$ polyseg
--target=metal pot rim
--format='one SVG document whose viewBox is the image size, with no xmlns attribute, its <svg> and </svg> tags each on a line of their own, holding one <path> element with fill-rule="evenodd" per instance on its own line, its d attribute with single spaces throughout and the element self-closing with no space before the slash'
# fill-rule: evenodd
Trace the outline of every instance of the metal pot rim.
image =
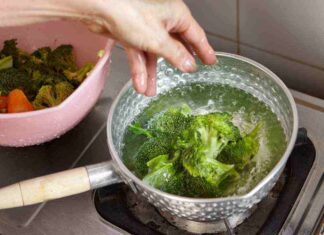
<svg viewBox="0 0 324 235">
<path fill-rule="evenodd" d="M 113 103 L 109 112 L 107 123 L 107 139 L 110 153 L 113 160 L 117 165 L 118 169 L 125 178 L 126 175 L 128 184 L 134 182 L 149 191 L 159 195 L 166 199 L 175 200 L 183 202 L 196 203 L 210 203 L 236 200 L 249 199 L 267 184 L 267 183 L 286 163 L 296 141 L 298 126 L 298 117 L 296 104 L 289 90 L 279 77 L 267 68 L 259 63 L 255 61 L 239 55 L 222 52 L 215 52 L 217 56 L 227 57 L 243 61 L 259 69 L 268 75 L 281 87 L 289 101 L 289 103 L 292 109 L 293 121 L 293 129 L 290 140 L 282 157 L 269 173 L 250 191 L 244 195 L 213 198 L 192 198 L 170 194 L 159 190 L 146 184 L 140 179 L 138 178 L 128 169 L 119 156 L 112 141 L 112 129 L 111 127 L 114 111 L 118 102 L 123 94 L 132 86 L 132 82 L 128 81 L 121 90 Z M 159 61 L 163 60 L 161 57 Z"/>
</svg>

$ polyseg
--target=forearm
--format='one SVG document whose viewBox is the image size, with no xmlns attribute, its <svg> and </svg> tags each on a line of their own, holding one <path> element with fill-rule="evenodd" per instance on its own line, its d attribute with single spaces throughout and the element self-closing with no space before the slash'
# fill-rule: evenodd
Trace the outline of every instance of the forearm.
<svg viewBox="0 0 324 235">
<path fill-rule="evenodd" d="M 84 20 L 89 18 L 88 11 L 86 15 L 80 8 L 85 8 L 86 6 L 79 0 L 72 1 L 60 0 L 0 0 L 0 27 L 11 26 L 23 25 L 35 23 L 39 23 L 53 20 L 68 19 L 78 19 Z"/>
</svg>

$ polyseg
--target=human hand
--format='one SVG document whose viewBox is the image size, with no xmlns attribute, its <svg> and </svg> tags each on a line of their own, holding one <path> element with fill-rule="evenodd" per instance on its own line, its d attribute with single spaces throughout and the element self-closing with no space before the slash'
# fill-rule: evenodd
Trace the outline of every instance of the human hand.
<svg viewBox="0 0 324 235">
<path fill-rule="evenodd" d="M 90 3 L 95 4 L 92 8 L 96 14 L 92 19 L 86 21 L 90 29 L 95 32 L 104 34 L 120 42 L 125 48 L 131 68 L 131 74 L 135 89 L 139 92 L 151 97 L 156 94 L 156 60 L 157 56 L 161 56 L 168 60 L 171 64 L 184 72 L 193 72 L 196 68 L 194 57 L 192 56 L 191 47 L 205 64 L 212 64 L 216 62 L 216 59 L 214 51 L 208 42 L 205 33 L 192 16 L 185 4 L 179 0 L 158 0 L 154 1 L 146 0 L 103 0 Z"/>
<path fill-rule="evenodd" d="M 189 10 L 182 0 L 72 0 L 68 1 L 64 0 L 33 0 L 33 5 L 27 0 L 3 0 L 0 6 L 0 26 L 10 26 L 41 22 L 49 20 L 66 19 L 77 19 L 83 21 L 93 32 L 104 34 L 122 44 L 125 49 L 129 59 L 134 87 L 138 92 L 148 96 L 152 96 L 156 94 L 156 64 L 157 56 L 163 57 L 180 70 L 184 72 L 193 72 L 196 68 L 194 57 L 192 56 L 191 49 L 195 51 L 204 64 L 212 64 L 216 62 L 214 51 L 208 42 L 205 33 L 192 16 Z M 11 17 L 14 13 L 15 17 Z"/>
</svg>

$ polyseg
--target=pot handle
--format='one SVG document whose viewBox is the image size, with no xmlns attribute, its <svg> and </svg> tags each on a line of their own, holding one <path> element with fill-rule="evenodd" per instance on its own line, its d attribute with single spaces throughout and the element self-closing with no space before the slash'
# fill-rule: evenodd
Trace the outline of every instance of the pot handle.
<svg viewBox="0 0 324 235">
<path fill-rule="evenodd" d="M 0 189 L 0 209 L 19 207 L 40 203 L 77 194 L 108 185 L 120 182 L 122 181 L 115 171 L 111 161 L 101 163 L 73 169 L 36 178 L 23 181 Z"/>
</svg>

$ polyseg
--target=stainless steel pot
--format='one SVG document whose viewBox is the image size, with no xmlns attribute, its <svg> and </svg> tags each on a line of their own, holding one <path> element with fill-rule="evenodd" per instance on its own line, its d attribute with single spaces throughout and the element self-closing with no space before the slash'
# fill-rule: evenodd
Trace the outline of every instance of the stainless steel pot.
<svg viewBox="0 0 324 235">
<path fill-rule="evenodd" d="M 145 184 L 130 171 L 124 164 L 121 158 L 123 136 L 126 128 L 133 120 L 148 104 L 153 99 L 139 95 L 133 90 L 130 81 L 125 85 L 114 102 L 110 111 L 107 124 L 108 143 L 112 161 L 79 168 L 33 179 L 21 182 L 7 187 L 0 190 L 0 208 L 5 208 L 29 205 L 86 191 L 122 181 L 129 185 L 134 191 L 144 196 L 148 201 L 161 210 L 178 217 L 199 221 L 212 221 L 225 218 L 235 214 L 243 213 L 257 203 L 267 195 L 278 179 L 283 170 L 296 139 L 298 122 L 296 107 L 295 103 L 288 89 L 276 75 L 260 64 L 244 57 L 226 53 L 217 53 L 219 64 L 214 66 L 201 66 L 198 72 L 191 74 L 183 74 L 171 67 L 162 58 L 158 63 L 158 93 L 160 94 L 177 86 L 194 82 L 200 82 L 226 84 L 243 90 L 251 94 L 268 105 L 277 116 L 283 127 L 288 144 L 285 152 L 280 160 L 266 177 L 246 195 L 220 198 L 197 199 L 173 195 L 163 192 Z"/>
</svg>

